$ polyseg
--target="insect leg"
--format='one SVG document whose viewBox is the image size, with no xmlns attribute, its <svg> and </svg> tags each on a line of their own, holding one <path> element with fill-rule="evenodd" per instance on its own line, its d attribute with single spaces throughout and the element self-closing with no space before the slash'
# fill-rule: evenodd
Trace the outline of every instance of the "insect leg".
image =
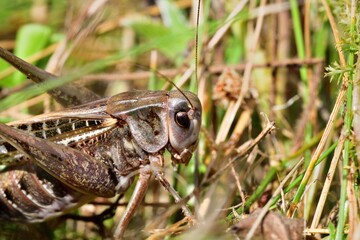
<svg viewBox="0 0 360 240">
<path fill-rule="evenodd" d="M 4 124 L 0 124 L 0 136 L 32 160 L 43 169 L 63 183 L 78 191 L 89 195 L 93 195 L 105 197 L 113 197 L 116 193 L 116 187 L 117 181 L 107 166 L 86 154 L 78 150 L 29 135 L 22 131 L 11 127 Z"/>
<path fill-rule="evenodd" d="M 49 90 L 48 93 L 59 103 L 64 107 L 68 107 L 75 106 L 87 103 L 90 101 L 101 99 L 98 95 L 84 87 L 74 83 L 70 83 L 59 87 L 55 89 Z M 37 83 L 41 83 L 58 77 L 33 65 L 17 57 L 8 51 L 0 47 L 0 57 L 2 58 L 12 65 L 27 76 L 30 79 Z"/>
<path fill-rule="evenodd" d="M 139 178 L 136 184 L 134 191 L 125 211 L 119 223 L 118 224 L 114 233 L 114 239 L 122 239 L 125 230 L 132 217 L 138 206 L 141 202 L 145 195 L 149 184 L 149 181 L 151 177 L 151 171 L 150 166 L 145 166 L 141 168 L 140 168 L 139 172 L 140 170 Z"/>
<path fill-rule="evenodd" d="M 152 168 L 152 173 L 154 173 L 155 179 L 157 179 L 170 194 L 174 197 L 175 201 L 175 202 L 180 204 L 183 212 L 190 222 L 194 222 L 194 218 L 193 215 L 182 199 L 176 191 L 171 185 L 163 176 L 162 168 L 163 166 L 163 156 L 159 155 L 157 156 L 151 156 L 150 160 L 151 170 Z"/>
<path fill-rule="evenodd" d="M 194 220 L 193 213 L 192 215 L 191 211 L 186 205 L 183 201 L 182 199 L 176 191 L 166 179 L 164 178 L 162 173 L 156 172 L 154 173 L 155 177 L 163 186 L 174 198 L 176 203 L 182 204 L 181 205 L 181 207 L 184 214 L 189 220 L 189 221 L 193 222 Z"/>
</svg>

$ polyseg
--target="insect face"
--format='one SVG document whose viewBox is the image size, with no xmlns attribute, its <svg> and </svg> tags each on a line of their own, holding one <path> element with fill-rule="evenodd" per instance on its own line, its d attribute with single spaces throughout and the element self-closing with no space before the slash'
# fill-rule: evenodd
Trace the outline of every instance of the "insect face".
<svg viewBox="0 0 360 240">
<path fill-rule="evenodd" d="M 184 93 L 188 99 L 187 99 L 178 91 L 170 91 L 169 94 L 169 142 L 167 149 L 171 152 L 174 163 L 180 163 L 188 164 L 191 157 L 192 153 L 195 149 L 197 145 L 198 139 L 201 123 L 201 104 L 197 96 L 190 92 L 184 91 Z"/>
</svg>

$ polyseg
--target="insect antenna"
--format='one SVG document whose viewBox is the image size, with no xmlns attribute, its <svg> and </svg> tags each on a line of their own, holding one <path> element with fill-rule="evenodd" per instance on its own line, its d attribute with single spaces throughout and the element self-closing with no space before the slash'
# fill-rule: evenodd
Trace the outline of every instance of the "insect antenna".
<svg viewBox="0 0 360 240">
<path fill-rule="evenodd" d="M 198 45 L 199 39 L 198 41 L 199 35 L 199 24 L 200 12 L 200 8 L 201 0 L 198 0 L 198 2 L 196 18 L 195 42 L 195 77 L 197 85 L 198 83 Z"/>
<path fill-rule="evenodd" d="M 171 80 L 165 75 L 160 72 L 159 70 L 146 66 L 136 63 L 135 64 L 136 66 L 141 69 L 150 70 L 156 73 L 156 75 L 160 76 L 161 78 L 165 80 L 177 89 L 184 97 L 188 102 L 192 110 L 194 107 L 190 100 L 182 90 Z"/>
<path fill-rule="evenodd" d="M 158 70 L 151 67 L 147 66 L 137 63 L 133 63 L 134 65 L 140 69 L 142 69 L 148 71 L 152 71 L 165 80 L 173 86 L 182 94 L 189 104 L 192 110 L 194 107 L 190 100 L 182 90 L 171 80 L 165 75 L 163 74 Z M 200 9 L 201 0 L 198 0 L 197 10 L 196 15 L 196 21 L 195 40 L 195 65 L 194 69 L 195 73 L 195 78 L 197 84 L 198 82 L 198 51 L 199 33 L 199 29 Z"/>
</svg>

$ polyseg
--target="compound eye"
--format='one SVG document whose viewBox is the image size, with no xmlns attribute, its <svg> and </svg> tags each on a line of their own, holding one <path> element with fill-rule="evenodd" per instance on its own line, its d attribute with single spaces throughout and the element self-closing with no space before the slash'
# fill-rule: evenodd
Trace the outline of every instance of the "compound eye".
<svg viewBox="0 0 360 240">
<path fill-rule="evenodd" d="M 177 112 L 175 116 L 175 122 L 181 127 L 185 128 L 189 128 L 190 126 L 190 120 L 188 115 L 187 112 Z"/>
</svg>

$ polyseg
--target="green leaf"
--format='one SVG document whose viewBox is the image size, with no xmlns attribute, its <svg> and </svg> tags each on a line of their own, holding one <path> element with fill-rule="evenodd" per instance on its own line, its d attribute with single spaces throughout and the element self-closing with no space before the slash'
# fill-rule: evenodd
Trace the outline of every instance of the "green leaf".
<svg viewBox="0 0 360 240">
<path fill-rule="evenodd" d="M 226 59 L 227 64 L 235 64 L 239 63 L 241 59 L 244 54 L 244 48 L 240 41 L 236 38 L 234 37 L 230 37 L 226 43 L 225 53 Z"/>
<path fill-rule="evenodd" d="M 158 4 L 162 18 L 164 22 L 165 26 L 175 29 L 177 29 L 180 31 L 188 29 L 187 21 L 185 16 L 183 12 L 179 9 L 173 1 L 168 0 L 164 0 L 162 1 L 158 1 Z"/>
<path fill-rule="evenodd" d="M 329 235 L 330 239 L 335 239 L 336 231 L 335 226 L 330 222 L 328 226 L 328 227 L 330 234 Z"/>
<path fill-rule="evenodd" d="M 147 18 L 139 20 L 135 20 L 129 23 L 140 37 L 142 37 L 145 42 L 145 44 L 149 45 L 152 49 L 157 49 L 166 56 L 171 59 L 176 59 L 182 56 L 182 52 L 186 47 L 187 43 L 194 38 L 193 31 L 188 29 L 182 29 L 181 31 L 178 29 L 164 27 L 164 26 Z"/>
<path fill-rule="evenodd" d="M 45 48 L 49 41 L 52 31 L 50 27 L 38 24 L 26 24 L 19 29 L 17 33 L 16 40 L 16 46 L 14 50 L 14 54 L 22 59 L 26 59 Z M 11 87 L 15 86 L 19 84 L 26 79 L 25 75 L 19 72 L 17 72 L 5 79 L 0 82 L 0 86 Z M 4 69 L 8 65 L 1 62 L 0 69 Z"/>
</svg>

